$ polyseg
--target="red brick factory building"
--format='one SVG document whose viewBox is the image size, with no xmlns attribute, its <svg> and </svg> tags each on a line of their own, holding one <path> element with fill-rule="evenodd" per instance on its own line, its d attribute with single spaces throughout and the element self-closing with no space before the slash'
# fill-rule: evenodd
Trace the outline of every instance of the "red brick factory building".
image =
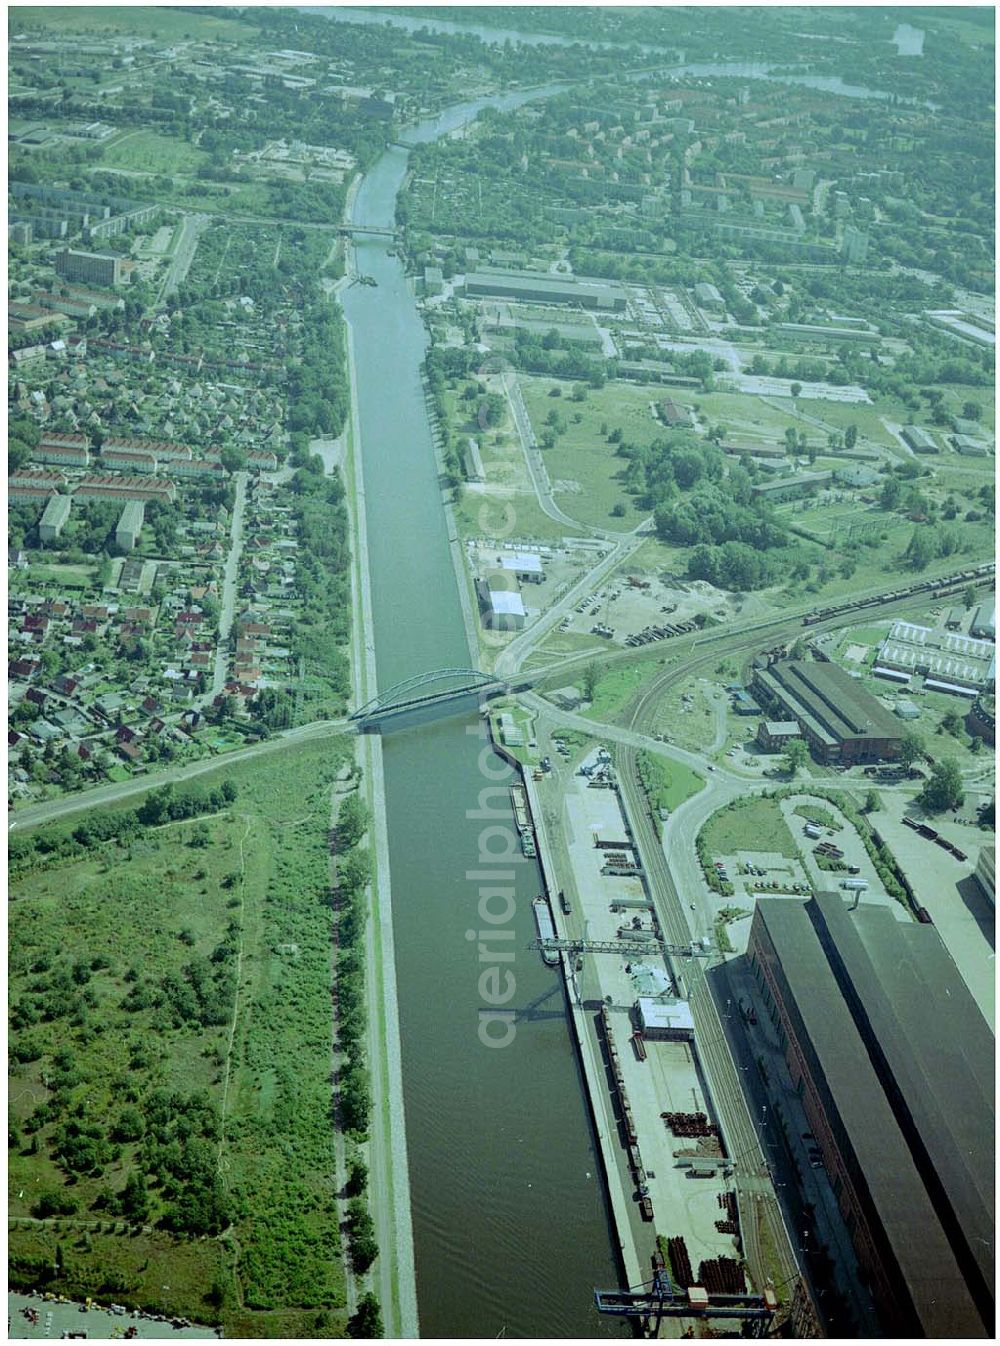
<svg viewBox="0 0 1000 1346">
<path fill-rule="evenodd" d="M 827 892 L 808 899 L 774 898 L 758 900 L 746 956 L 785 1051 L 787 1064 L 887 1337 L 982 1338 L 994 1335 L 994 1037 L 934 927 L 897 919 L 890 908 L 863 904 L 851 910 L 840 893 Z"/>
<path fill-rule="evenodd" d="M 898 758 L 905 731 L 896 717 L 859 683 L 835 663 L 808 660 L 780 660 L 755 670 L 751 685 L 751 691 L 776 720 L 795 720 L 816 758 L 823 763 L 868 763 Z"/>
</svg>

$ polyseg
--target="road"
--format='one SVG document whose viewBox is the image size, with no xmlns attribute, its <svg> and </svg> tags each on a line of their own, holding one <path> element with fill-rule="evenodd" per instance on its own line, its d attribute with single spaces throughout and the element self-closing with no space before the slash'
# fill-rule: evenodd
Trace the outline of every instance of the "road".
<svg viewBox="0 0 1000 1346">
<path fill-rule="evenodd" d="M 315 722 L 285 731 L 259 743 L 218 756 L 213 756 L 149 775 L 138 776 L 123 782 L 115 782 L 33 805 L 17 811 L 9 823 L 9 831 L 22 830 L 52 822 L 72 814 L 119 803 L 128 798 L 168 784 L 180 784 L 203 774 L 297 747 L 340 734 L 356 732 L 356 724 L 348 719 Z"/>
<path fill-rule="evenodd" d="M 228 648 L 235 610 L 238 573 L 243 544 L 243 519 L 245 508 L 248 474 L 245 470 L 235 473 L 235 492 L 230 531 L 230 546 L 224 569 L 224 578 L 219 617 L 219 631 L 213 677 L 210 689 L 202 699 L 202 704 L 211 701 L 221 693 L 225 684 L 229 652 Z"/>
</svg>

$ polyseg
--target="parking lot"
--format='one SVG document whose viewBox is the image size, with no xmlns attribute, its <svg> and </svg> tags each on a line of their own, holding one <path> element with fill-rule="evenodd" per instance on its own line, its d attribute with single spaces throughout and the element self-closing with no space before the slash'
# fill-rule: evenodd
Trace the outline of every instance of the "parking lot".
<svg viewBox="0 0 1000 1346">
<path fill-rule="evenodd" d="M 672 635 L 696 629 L 695 622 L 710 617 L 720 622 L 732 619 L 740 610 L 740 605 L 729 595 L 702 581 L 684 581 L 652 575 L 635 575 L 619 574 L 571 611 L 560 626 L 561 631 L 600 636 L 615 644 L 637 647 L 667 639 Z"/>
<path fill-rule="evenodd" d="M 168 1318 L 132 1313 L 127 1310 L 116 1312 L 92 1306 L 88 1309 L 78 1303 L 45 1299 L 40 1295 L 8 1294 L 8 1339 L 51 1340 L 81 1338 L 96 1340 L 130 1339 L 135 1340 L 212 1339 L 222 1334 L 214 1329 L 200 1325 L 174 1326 Z"/>
</svg>

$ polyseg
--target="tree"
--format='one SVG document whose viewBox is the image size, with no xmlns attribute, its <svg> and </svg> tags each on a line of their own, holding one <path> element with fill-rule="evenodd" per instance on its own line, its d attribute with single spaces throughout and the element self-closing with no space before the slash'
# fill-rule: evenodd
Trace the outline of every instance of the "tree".
<svg viewBox="0 0 1000 1346">
<path fill-rule="evenodd" d="M 917 733 L 911 730 L 904 735 L 900 746 L 899 760 L 903 766 L 909 769 L 918 761 L 923 758 L 925 751 L 923 740 Z"/>
<path fill-rule="evenodd" d="M 242 470 L 246 467 L 247 457 L 245 451 L 234 445 L 225 445 L 220 452 L 220 459 L 227 472 L 234 473 Z"/>
<path fill-rule="evenodd" d="M 598 685 L 600 680 L 600 670 L 596 663 L 590 663 L 584 670 L 582 678 L 584 695 L 585 700 L 592 702 Z"/>
<path fill-rule="evenodd" d="M 356 1269 L 362 1272 L 366 1271 L 378 1255 L 378 1246 L 375 1237 L 374 1223 L 363 1199 L 357 1196 L 348 1202 L 348 1224 L 350 1239 L 352 1261 Z"/>
<path fill-rule="evenodd" d="M 976 591 L 974 585 L 968 585 L 963 593 L 963 604 L 966 610 L 972 609 L 976 602 Z"/>
<path fill-rule="evenodd" d="M 359 892 L 371 881 L 372 869 L 370 852 L 366 849 L 351 849 L 341 857 L 338 866 L 339 887 L 352 895 Z"/>
<path fill-rule="evenodd" d="M 351 1197 L 360 1196 L 366 1188 L 368 1177 L 368 1169 L 362 1156 L 358 1153 L 351 1155 L 348 1165 L 348 1174 L 346 1186 L 347 1195 Z"/>
<path fill-rule="evenodd" d="M 941 721 L 941 730 L 954 737 L 958 737 L 962 733 L 963 725 L 962 717 L 953 709 L 946 712 Z"/>
<path fill-rule="evenodd" d="M 802 389 L 802 384 L 796 381 L 790 385 L 790 393 L 793 400 L 797 400 L 801 393 Z"/>
<path fill-rule="evenodd" d="M 961 772 L 955 759 L 947 758 L 934 763 L 930 776 L 917 798 L 918 803 L 928 812 L 939 813 L 959 806 L 964 800 Z"/>
<path fill-rule="evenodd" d="M 121 1214 L 133 1224 L 142 1224 L 147 1220 L 149 1213 L 149 1202 L 145 1179 L 140 1171 L 134 1169 L 129 1175 L 119 1200 Z"/>
<path fill-rule="evenodd" d="M 982 414 L 982 409 L 979 403 L 971 401 L 966 401 L 963 403 L 962 414 L 963 418 L 968 420 L 979 421 Z"/>
<path fill-rule="evenodd" d="M 369 818 L 367 806 L 357 790 L 346 797 L 340 807 L 337 819 L 337 845 L 344 850 L 348 850 L 357 845 L 367 829 Z"/>
<path fill-rule="evenodd" d="M 881 508 L 886 511 L 893 511 L 898 505 L 902 495 L 902 487 L 900 481 L 894 476 L 890 476 L 883 484 L 880 499 Z"/>
<path fill-rule="evenodd" d="M 853 449 L 857 441 L 858 434 L 858 430 L 856 425 L 852 423 L 846 429 L 844 433 L 844 445 L 847 450 Z"/>
<path fill-rule="evenodd" d="M 876 790 L 870 789 L 866 795 L 864 809 L 864 813 L 872 813 L 880 810 L 880 800 Z"/>
<path fill-rule="evenodd" d="M 938 554 L 933 531 L 926 528 L 916 527 L 913 532 L 911 539 L 906 551 L 906 556 L 914 570 L 922 570 Z"/>
<path fill-rule="evenodd" d="M 790 740 L 783 756 L 783 763 L 784 769 L 790 778 L 794 779 L 800 768 L 804 767 L 809 759 L 809 751 L 804 739 L 798 738 Z"/>
<path fill-rule="evenodd" d="M 350 1338 L 371 1340 L 382 1338 L 384 1330 L 379 1301 L 373 1292 L 368 1291 L 359 1298 L 356 1313 L 348 1320 L 347 1329 Z"/>
</svg>

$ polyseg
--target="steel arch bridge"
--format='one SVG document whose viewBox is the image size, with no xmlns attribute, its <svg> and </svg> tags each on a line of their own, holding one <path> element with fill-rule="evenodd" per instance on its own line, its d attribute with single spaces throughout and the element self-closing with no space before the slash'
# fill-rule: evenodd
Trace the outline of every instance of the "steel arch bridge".
<svg viewBox="0 0 1000 1346">
<path fill-rule="evenodd" d="M 432 701 L 445 700 L 478 691 L 499 690 L 504 686 L 502 681 L 477 669 L 461 668 L 446 668 L 421 674 L 401 682 L 381 692 L 351 714 L 349 718 L 356 721 L 371 719 L 384 714 L 389 714 Z"/>
</svg>

